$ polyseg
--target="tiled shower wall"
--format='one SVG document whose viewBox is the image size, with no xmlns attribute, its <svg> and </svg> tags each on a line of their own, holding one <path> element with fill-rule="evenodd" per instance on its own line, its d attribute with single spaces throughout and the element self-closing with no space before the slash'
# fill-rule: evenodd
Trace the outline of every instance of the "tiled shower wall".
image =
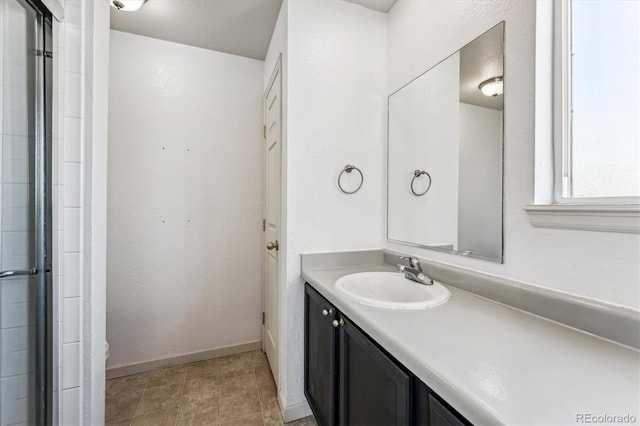
<svg viewBox="0 0 640 426">
<path fill-rule="evenodd" d="M 85 5 L 82 0 L 67 0 L 65 5 L 65 18 L 63 22 L 54 21 L 53 32 L 54 43 L 53 62 L 53 203 L 54 341 L 53 361 L 57 369 L 54 379 L 54 424 L 80 425 L 82 417 L 82 308 L 83 270 L 82 266 L 83 192 L 83 146 L 85 69 L 84 65 Z M 2 269 L 28 269 L 28 225 L 29 185 L 25 159 L 29 156 L 27 114 L 28 98 L 23 91 L 12 89 L 26 87 L 26 46 L 21 46 L 18 37 L 3 37 L 12 26 L 24 25 L 26 17 L 16 15 L 20 9 L 9 7 L 14 2 L 2 1 L 0 7 L 6 8 L 1 22 L 0 43 L 3 52 L 0 70 L 4 75 L 2 81 L 11 83 L 0 88 L 1 94 L 2 147 L 0 154 L 2 169 L 0 176 L 0 220 L 2 235 L 0 265 Z M 0 374 L 0 425 L 32 423 L 27 395 L 33 380 L 29 367 L 29 354 L 33 354 L 33 341 L 29 341 L 27 328 L 34 322 L 29 316 L 29 288 L 24 279 L 4 280 L 0 289 L 0 349 L 1 353 Z M 24 33 L 25 29 L 16 27 L 14 34 Z"/>
<path fill-rule="evenodd" d="M 57 26 L 57 43 L 54 37 L 54 66 L 58 71 L 58 75 L 53 77 L 59 88 L 58 105 L 53 109 L 59 113 L 54 118 L 54 132 L 57 151 L 54 151 L 54 181 L 57 185 L 58 202 L 54 207 L 54 223 L 59 224 L 58 239 L 54 240 L 59 257 L 55 259 L 59 292 L 57 296 L 58 307 L 57 318 L 59 369 L 57 388 L 62 392 L 58 404 L 60 425 L 81 425 L 82 389 L 82 300 L 83 264 L 82 259 L 83 199 L 84 92 L 85 84 L 84 44 L 85 36 L 85 2 L 81 0 L 64 0 L 65 17 L 62 23 L 54 22 L 54 35 Z"/>
<path fill-rule="evenodd" d="M 12 2 L 1 1 L 0 39 L 2 52 L 0 56 L 0 70 L 2 74 L 1 101 L 1 139 L 0 212 L 2 239 L 0 262 L 0 270 L 26 270 L 33 267 L 31 249 L 32 229 L 28 206 L 33 189 L 33 185 L 29 178 L 28 158 L 33 154 L 29 148 L 34 137 L 29 120 L 33 118 L 33 107 L 28 101 L 34 96 L 33 86 L 27 83 L 34 75 L 27 72 L 29 58 L 27 52 L 34 49 L 34 39 L 25 37 L 29 32 L 28 21 L 34 18 L 25 13 L 25 9 Z M 28 393 L 34 389 L 33 372 L 29 348 L 33 348 L 33 329 L 34 319 L 30 312 L 30 290 L 32 278 L 21 278 L 4 279 L 0 285 L 0 425 L 34 421 L 30 416 Z"/>
</svg>

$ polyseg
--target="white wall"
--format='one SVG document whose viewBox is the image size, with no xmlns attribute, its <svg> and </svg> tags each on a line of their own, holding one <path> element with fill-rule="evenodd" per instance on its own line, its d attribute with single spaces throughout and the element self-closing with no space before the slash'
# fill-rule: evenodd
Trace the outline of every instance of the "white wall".
<svg viewBox="0 0 640 426">
<path fill-rule="evenodd" d="M 130 34 L 111 31 L 109 134 L 107 313 L 107 337 L 111 348 L 110 367 L 261 340 L 262 110 L 263 62 Z"/>
<path fill-rule="evenodd" d="M 488 257 L 499 258 L 501 253 L 502 199 L 502 111 L 464 103 L 460 103 L 459 180 L 459 207 L 457 219 L 458 234 L 458 251 L 472 250 L 477 254 Z"/>
<path fill-rule="evenodd" d="M 300 278 L 300 253 L 380 247 L 384 246 L 385 197 L 386 113 L 386 15 L 347 2 L 319 0 L 312 1 L 290 0 L 288 4 L 288 84 L 288 127 L 285 165 L 287 198 L 286 215 L 286 281 L 281 316 L 286 319 L 280 334 L 285 336 L 286 365 L 281 384 L 281 395 L 288 406 L 305 402 L 303 391 L 303 283 Z M 362 189 L 354 195 L 346 195 L 337 190 L 336 177 L 346 164 L 354 164 L 362 170 L 365 180 Z"/>
<path fill-rule="evenodd" d="M 640 310 L 640 247 L 638 236 L 630 234 L 544 229 L 532 228 L 523 207 L 533 201 L 534 185 L 534 33 L 535 1 L 508 0 L 497 2 L 473 2 L 458 0 L 409 1 L 400 0 L 388 14 L 388 89 L 390 93 L 499 22 L 505 19 L 505 71 L 504 162 L 504 264 L 498 264 L 390 243 L 389 248 L 481 271 L 516 279 L 536 285 Z"/>
</svg>

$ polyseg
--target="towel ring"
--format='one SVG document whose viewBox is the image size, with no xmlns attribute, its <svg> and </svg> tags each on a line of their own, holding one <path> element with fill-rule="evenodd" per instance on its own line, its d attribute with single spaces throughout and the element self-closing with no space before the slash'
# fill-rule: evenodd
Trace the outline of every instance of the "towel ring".
<svg viewBox="0 0 640 426">
<path fill-rule="evenodd" d="M 341 191 L 346 194 L 353 194 L 359 191 L 363 184 L 364 179 L 363 174 L 360 169 L 355 166 L 347 164 L 340 173 L 338 177 L 338 186 Z M 356 189 L 352 191 L 347 191 L 342 187 L 341 183 L 341 179 L 344 173 L 350 173 L 354 170 L 356 170 L 360 175 L 360 183 Z"/>
<path fill-rule="evenodd" d="M 431 177 L 429 173 L 423 170 L 414 170 L 414 175 L 411 181 L 411 186 L 410 184 L 411 192 L 416 196 L 422 196 L 426 194 L 430 189 L 432 182 L 432 181 Z M 417 193 L 414 188 L 414 183 L 416 179 L 417 178 L 421 176 L 421 175 L 425 175 L 429 178 L 429 182 L 427 188 L 422 192 L 421 193 Z"/>
</svg>

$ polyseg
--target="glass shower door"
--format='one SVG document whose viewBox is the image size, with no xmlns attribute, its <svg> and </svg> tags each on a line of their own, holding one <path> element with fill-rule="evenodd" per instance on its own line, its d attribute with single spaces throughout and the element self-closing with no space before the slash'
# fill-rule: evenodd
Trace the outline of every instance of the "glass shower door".
<svg viewBox="0 0 640 426">
<path fill-rule="evenodd" d="M 0 0 L 0 71 L 1 79 L 0 128 L 1 134 L 0 167 L 0 426 L 18 424 L 50 424 L 51 390 L 51 318 L 50 217 L 50 171 L 51 111 L 47 105 L 50 99 L 51 65 L 47 52 L 51 50 L 51 19 L 38 9 L 39 4 L 21 0 Z"/>
</svg>

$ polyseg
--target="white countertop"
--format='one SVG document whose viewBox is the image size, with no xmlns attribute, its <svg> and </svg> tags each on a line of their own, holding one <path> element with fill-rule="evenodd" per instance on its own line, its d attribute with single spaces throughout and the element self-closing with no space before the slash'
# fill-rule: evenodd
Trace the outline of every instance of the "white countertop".
<svg viewBox="0 0 640 426">
<path fill-rule="evenodd" d="M 351 273 L 396 270 L 389 265 L 377 264 L 302 271 L 302 277 L 412 372 L 474 424 L 541 425 L 570 425 L 582 423 L 576 419 L 579 414 L 616 416 L 633 415 L 637 425 L 640 420 L 640 352 L 449 286 L 452 296 L 446 304 L 423 310 L 390 310 L 367 306 L 344 298 L 335 291 L 333 285 L 336 279 Z"/>
</svg>

